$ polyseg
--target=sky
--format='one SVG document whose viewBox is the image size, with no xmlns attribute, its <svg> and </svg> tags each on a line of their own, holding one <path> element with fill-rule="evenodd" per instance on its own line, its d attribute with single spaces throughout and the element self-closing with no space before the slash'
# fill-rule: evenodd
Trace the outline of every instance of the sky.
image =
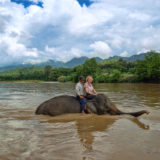
<svg viewBox="0 0 160 160">
<path fill-rule="evenodd" d="M 105 59 L 111 56 L 117 55 L 124 56 L 130 56 L 134 54 L 137 54 L 151 50 L 160 50 L 160 0 L 133 0 L 57 0 L 0 0 L 0 67 L 20 63 L 33 63 L 33 64 L 42 62 L 51 59 L 58 61 L 63 61 L 65 62 L 75 57 L 87 56 L 88 57 L 99 57 Z"/>
</svg>

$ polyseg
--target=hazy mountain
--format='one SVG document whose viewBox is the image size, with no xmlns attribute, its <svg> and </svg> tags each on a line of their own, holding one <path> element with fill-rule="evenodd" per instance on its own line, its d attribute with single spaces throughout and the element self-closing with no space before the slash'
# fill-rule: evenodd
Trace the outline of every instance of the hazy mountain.
<svg viewBox="0 0 160 160">
<path fill-rule="evenodd" d="M 99 57 L 95 57 L 95 58 L 97 62 L 102 62 L 100 61 L 104 60 Z"/>
<path fill-rule="evenodd" d="M 71 68 L 84 63 L 87 59 L 89 59 L 88 57 L 82 56 L 84 57 L 74 58 L 67 62 L 57 61 L 51 60 L 51 59 L 45 62 L 40 63 L 36 64 L 34 64 L 34 66 L 45 67 L 43 66 L 49 65 L 53 67 L 54 68 L 58 68 L 62 67 L 67 68 Z M 133 55 L 129 57 L 125 57 L 117 56 L 110 57 L 107 59 L 122 59 L 126 61 L 133 62 L 137 60 L 144 60 L 145 56 L 149 54 L 150 52 L 146 53 L 142 53 L 138 55 Z M 27 64 L 19 64 L 13 65 L 2 67 L 0 68 L 0 72 L 6 71 L 11 69 L 18 68 L 29 67 L 33 66 L 33 64 L 29 64 L 29 63 Z M 95 57 L 98 63 L 99 62 L 103 60 L 104 59 L 98 58 L 100 57 Z"/>
<path fill-rule="evenodd" d="M 54 68 L 58 68 L 62 67 L 67 68 L 71 68 L 84 63 L 87 59 L 88 59 L 90 58 L 83 56 L 85 57 L 74 58 L 67 62 L 57 61 L 51 60 L 51 59 L 45 62 L 40 63 L 36 64 L 30 64 L 32 63 L 25 64 L 21 64 L 13 65 L 2 67 L 0 68 L 0 72 L 6 71 L 8 70 L 17 68 L 30 67 L 34 65 L 35 66 L 43 67 L 47 65 L 49 65 L 53 67 Z M 98 62 L 102 61 L 102 59 L 98 57 L 95 57 L 97 61 Z"/>
<path fill-rule="evenodd" d="M 85 57 L 74 58 L 66 63 L 65 62 L 65 66 L 71 68 L 84 63 L 85 61 L 89 59 L 90 58 L 83 56 Z M 94 57 L 98 63 L 99 62 L 103 60 L 102 59 L 98 57 Z"/>
<path fill-rule="evenodd" d="M 129 62 L 134 62 L 138 60 L 143 60 L 146 58 L 144 57 L 150 54 L 150 52 L 147 53 L 142 53 L 138 55 L 133 55 L 129 57 L 127 57 L 115 56 L 108 58 L 111 59 L 122 59 Z"/>
<path fill-rule="evenodd" d="M 74 58 L 69 61 L 65 63 L 65 66 L 71 68 L 84 63 L 87 59 L 88 59 L 90 58 L 83 56 L 85 57 Z"/>
<path fill-rule="evenodd" d="M 36 64 L 33 65 L 43 67 L 49 65 L 55 68 L 58 68 L 66 66 L 65 65 L 65 63 L 61 61 L 55 61 L 50 59 L 49 61 L 48 59 L 48 61 Z"/>
<path fill-rule="evenodd" d="M 16 65 L 12 65 L 1 67 L 0 68 L 0 72 L 8 71 L 9 70 L 19 68 L 29 67 L 33 66 L 29 64 L 23 65 L 25 64 L 14 64 Z"/>
<path fill-rule="evenodd" d="M 42 63 L 36 64 L 36 66 L 41 66 L 42 67 L 48 65 L 49 65 L 55 68 L 65 67 L 66 68 L 71 68 L 84 63 L 87 59 L 90 59 L 88 57 L 82 56 L 84 57 L 74 58 L 67 62 L 58 61 L 50 60 L 47 61 Z M 102 59 L 98 57 L 95 57 L 97 61 L 98 62 L 102 61 Z"/>
</svg>

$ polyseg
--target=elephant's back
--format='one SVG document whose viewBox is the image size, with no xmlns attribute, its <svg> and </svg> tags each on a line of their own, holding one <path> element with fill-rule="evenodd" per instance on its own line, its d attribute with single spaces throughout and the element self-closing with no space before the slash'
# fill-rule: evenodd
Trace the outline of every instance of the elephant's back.
<svg viewBox="0 0 160 160">
<path fill-rule="evenodd" d="M 58 96 L 48 100 L 39 105 L 35 113 L 38 114 L 42 114 L 54 116 L 54 115 L 58 115 L 66 113 L 79 113 L 80 111 L 80 104 L 78 100 L 73 96 L 61 95 L 63 96 Z"/>
</svg>

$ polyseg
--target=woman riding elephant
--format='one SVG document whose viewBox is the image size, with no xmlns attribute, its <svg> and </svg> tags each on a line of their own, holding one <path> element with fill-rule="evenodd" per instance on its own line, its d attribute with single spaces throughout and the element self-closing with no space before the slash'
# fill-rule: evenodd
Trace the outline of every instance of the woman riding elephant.
<svg viewBox="0 0 160 160">
<path fill-rule="evenodd" d="M 86 98 L 89 99 L 93 99 L 97 97 L 97 93 L 92 84 L 93 80 L 92 76 L 87 76 L 85 86 L 84 84 L 84 88 L 86 93 Z"/>
</svg>

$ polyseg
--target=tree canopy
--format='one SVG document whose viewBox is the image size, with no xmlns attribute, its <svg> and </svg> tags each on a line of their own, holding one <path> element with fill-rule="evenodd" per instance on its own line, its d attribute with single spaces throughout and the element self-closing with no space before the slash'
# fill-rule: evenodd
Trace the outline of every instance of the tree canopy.
<svg viewBox="0 0 160 160">
<path fill-rule="evenodd" d="M 94 58 L 93 58 L 86 60 L 84 64 L 76 66 L 77 67 L 71 68 L 52 68 L 52 67 L 48 65 L 43 68 L 44 67 L 38 67 L 34 66 L 27 68 L 20 68 L 1 73 L 0 74 L 0 80 L 2 81 L 21 80 L 34 80 L 55 81 L 62 81 L 60 82 L 72 81 L 77 82 L 82 75 L 86 77 L 90 75 L 94 78 L 94 82 L 98 82 L 102 83 L 107 82 L 160 82 L 160 54 L 154 51 L 152 51 L 147 55 L 144 60 L 139 60 L 135 62 L 128 62 L 122 59 L 116 60 L 104 60 L 101 62 L 97 63 L 96 59 Z"/>
</svg>

